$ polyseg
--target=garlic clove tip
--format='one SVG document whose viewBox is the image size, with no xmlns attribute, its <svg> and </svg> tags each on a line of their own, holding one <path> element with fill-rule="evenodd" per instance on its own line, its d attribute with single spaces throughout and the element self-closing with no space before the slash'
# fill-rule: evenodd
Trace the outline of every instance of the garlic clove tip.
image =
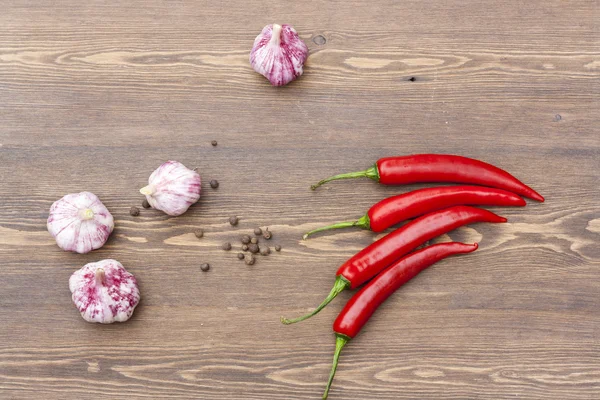
<svg viewBox="0 0 600 400">
<path fill-rule="evenodd" d="M 140 193 L 147 196 L 151 196 L 153 195 L 155 191 L 152 185 L 148 185 L 140 189 Z"/>
<path fill-rule="evenodd" d="M 93 218 L 94 217 L 94 213 L 92 209 L 86 208 L 88 209 L 85 209 L 81 210 L 81 219 L 84 220 L 89 220 Z"/>
<path fill-rule="evenodd" d="M 95 273 L 96 283 L 96 284 L 100 285 L 104 284 L 105 278 L 105 272 L 103 268 L 98 268 Z"/>
</svg>

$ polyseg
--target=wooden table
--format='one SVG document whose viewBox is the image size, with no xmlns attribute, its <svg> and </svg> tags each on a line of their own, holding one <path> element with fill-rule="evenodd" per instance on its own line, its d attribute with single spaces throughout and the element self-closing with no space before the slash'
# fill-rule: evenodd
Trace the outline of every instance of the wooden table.
<svg viewBox="0 0 600 400">
<path fill-rule="evenodd" d="M 530 202 L 525 209 L 495 208 L 510 221 L 502 225 L 473 224 L 440 238 L 481 243 L 476 253 L 443 261 L 421 274 L 383 305 L 361 334 L 344 349 L 330 399 L 600 399 L 600 129 L 600 7 L 597 1 L 477 2 L 450 1 L 290 2 L 141 1 L 107 2 L 4 0 L 0 22 L 0 399 L 318 399 L 328 376 L 334 344 L 331 323 L 352 293 L 344 293 L 317 317 L 295 326 L 281 326 L 278 317 L 302 314 L 318 304 L 330 289 L 338 265 L 381 235 L 351 230 L 300 241 L 301 233 L 323 224 L 356 218 L 381 198 L 423 186 L 383 187 L 366 180 L 333 183 L 311 193 L 309 184 L 334 173 L 364 169 L 381 156 L 424 152 L 456 153 L 484 160 L 506 169 L 547 196 L 545 204 Z M 139 279 L 143 299 L 130 322 L 105 326 L 85 323 L 71 302 L 67 279 L 81 265 L 106 258 L 116 258 Z M 116 228 L 106 247 L 85 255 L 61 252 L 45 229 L 50 204 L 65 194 L 85 190 L 96 193 L 115 216 Z M 293 24 L 311 50 L 303 77 L 285 88 L 274 88 L 248 65 L 248 55 L 254 39 L 264 25 L 274 22 Z M 142 202 L 138 191 L 154 168 L 169 158 L 202 170 L 203 198 L 183 216 L 174 219 L 154 210 L 142 210 L 140 217 L 129 216 L 129 208 Z M 229 240 L 239 249 L 239 236 L 267 225 L 283 249 L 249 267 L 219 246 Z M 227 224 L 232 214 L 241 217 L 237 228 Z M 199 241 L 192 232 L 200 226 L 206 235 Z M 217 191 L 207 186 L 210 179 L 220 180 Z M 198 269 L 206 261 L 213 267 L 207 274 Z"/>
</svg>

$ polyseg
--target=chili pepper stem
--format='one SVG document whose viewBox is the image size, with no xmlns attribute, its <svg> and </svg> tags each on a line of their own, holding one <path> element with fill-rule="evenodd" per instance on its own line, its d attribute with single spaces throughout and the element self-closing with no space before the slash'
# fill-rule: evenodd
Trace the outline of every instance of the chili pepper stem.
<svg viewBox="0 0 600 400">
<path fill-rule="evenodd" d="M 336 346 L 333 359 L 332 367 L 326 388 L 322 398 L 324 400 L 326 400 L 337 369 L 339 358 L 341 351 L 346 344 L 351 338 L 347 336 L 342 334 L 336 333 Z"/>
<path fill-rule="evenodd" d="M 323 227 L 318 228 L 310 231 L 303 235 L 303 239 L 305 240 L 311 235 L 315 233 L 334 229 L 338 229 L 350 227 L 358 227 L 369 230 L 370 228 L 370 223 L 368 215 L 363 215 L 359 220 L 353 221 L 342 222 Z"/>
<path fill-rule="evenodd" d="M 350 287 L 350 283 L 347 279 L 340 275 L 339 274 L 336 278 L 334 285 L 329 294 L 326 298 L 315 310 L 308 314 L 292 319 L 287 319 L 283 317 L 280 319 L 283 324 L 287 325 L 299 322 L 307 319 L 313 316 L 322 310 L 326 306 L 340 293 L 347 288 Z"/>
<path fill-rule="evenodd" d="M 321 180 L 317 184 L 311 185 L 311 189 L 314 190 L 325 183 L 335 180 L 345 179 L 349 179 L 361 177 L 366 177 L 378 182 L 380 178 L 378 169 L 376 164 L 366 170 L 354 172 L 340 174 Z"/>
</svg>

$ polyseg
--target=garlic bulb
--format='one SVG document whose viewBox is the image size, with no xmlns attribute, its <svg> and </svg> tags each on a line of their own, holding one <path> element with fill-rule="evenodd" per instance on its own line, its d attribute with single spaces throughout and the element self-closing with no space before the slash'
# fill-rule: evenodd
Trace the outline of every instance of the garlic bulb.
<svg viewBox="0 0 600 400">
<path fill-rule="evenodd" d="M 308 55 L 308 48 L 291 25 L 284 25 L 272 24 L 264 27 L 260 34 L 256 38 L 250 56 L 250 63 L 255 71 L 263 75 L 275 86 L 282 86 L 292 81 L 303 74 L 303 67 Z"/>
<path fill-rule="evenodd" d="M 96 195 L 89 192 L 83 192 L 74 194 L 69 194 L 58 200 L 52 204 L 47 222 L 47 229 L 55 239 L 59 247 L 67 251 L 73 251 L 79 253 L 87 253 L 103 246 L 114 228 L 114 221 L 112 216 Z"/>
<path fill-rule="evenodd" d="M 130 318 L 140 299 L 140 294 L 136 279 L 132 274 L 126 271 L 122 264 L 115 260 L 107 259 L 87 264 L 79 270 L 73 273 L 69 280 L 69 287 L 72 294 L 72 299 L 84 319 L 89 322 L 101 323 L 124 322 Z"/>
<path fill-rule="evenodd" d="M 167 161 L 155 170 L 150 176 L 148 182 L 150 183 L 139 191 L 144 194 L 149 204 L 154 208 L 162 211 L 169 215 L 176 216 L 183 214 L 190 206 L 198 201 L 200 197 L 201 185 L 201 179 L 199 174 L 195 171 L 187 168 L 182 164 L 176 161 Z"/>
</svg>

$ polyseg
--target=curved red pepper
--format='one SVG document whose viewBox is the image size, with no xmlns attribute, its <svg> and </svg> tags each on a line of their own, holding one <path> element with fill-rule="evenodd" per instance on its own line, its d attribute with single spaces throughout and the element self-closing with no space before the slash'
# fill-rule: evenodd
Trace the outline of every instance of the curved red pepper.
<svg viewBox="0 0 600 400">
<path fill-rule="evenodd" d="M 280 319 L 285 325 L 301 321 L 315 315 L 337 296 L 341 292 L 347 288 L 353 289 L 361 285 L 378 274 L 382 270 L 418 246 L 433 238 L 464 225 L 477 222 L 490 222 L 495 223 L 506 222 L 506 218 L 501 217 L 489 211 L 468 206 L 455 206 L 424 215 L 410 222 L 366 247 L 343 264 L 337 271 L 334 286 L 325 300 L 312 313 L 293 319 Z"/>
<path fill-rule="evenodd" d="M 375 277 L 350 299 L 335 321 L 333 327 L 335 332 L 353 338 L 357 335 L 375 311 L 391 294 L 426 268 L 451 255 L 462 253 L 469 253 L 474 251 L 478 248 L 478 244 L 467 244 L 456 242 L 449 242 L 432 245 L 409 254 L 387 268 Z"/>
<path fill-rule="evenodd" d="M 477 160 L 461 156 L 444 154 L 418 154 L 405 156 L 383 158 L 377 161 L 374 166 L 364 171 L 341 174 L 323 180 L 310 188 L 314 189 L 324 183 L 334 180 L 361 177 L 367 177 L 386 185 L 396 185 L 423 182 L 451 182 L 473 184 L 499 188 L 513 192 L 538 201 L 545 201 L 542 196 L 507 172 L 490 164 Z"/>
<path fill-rule="evenodd" d="M 433 245 L 410 254 L 388 267 L 367 284 L 349 300 L 334 322 L 333 329 L 336 336 L 336 347 L 332 369 L 323 399 L 326 399 L 337 368 L 340 353 L 345 344 L 357 335 L 378 307 L 394 292 L 424 269 L 449 256 L 462 253 L 469 253 L 477 249 L 478 245 L 453 242 Z"/>
<path fill-rule="evenodd" d="M 358 227 L 376 232 L 381 232 L 398 223 L 437 210 L 457 205 L 519 206 L 525 206 L 526 202 L 519 196 L 513 193 L 500 189 L 477 186 L 440 186 L 442 187 L 425 188 L 387 198 L 373 205 L 366 214 L 356 221 L 338 223 L 310 231 L 303 236 L 304 239 L 315 233 L 332 229 L 337 229 L 349 227 Z"/>
</svg>

